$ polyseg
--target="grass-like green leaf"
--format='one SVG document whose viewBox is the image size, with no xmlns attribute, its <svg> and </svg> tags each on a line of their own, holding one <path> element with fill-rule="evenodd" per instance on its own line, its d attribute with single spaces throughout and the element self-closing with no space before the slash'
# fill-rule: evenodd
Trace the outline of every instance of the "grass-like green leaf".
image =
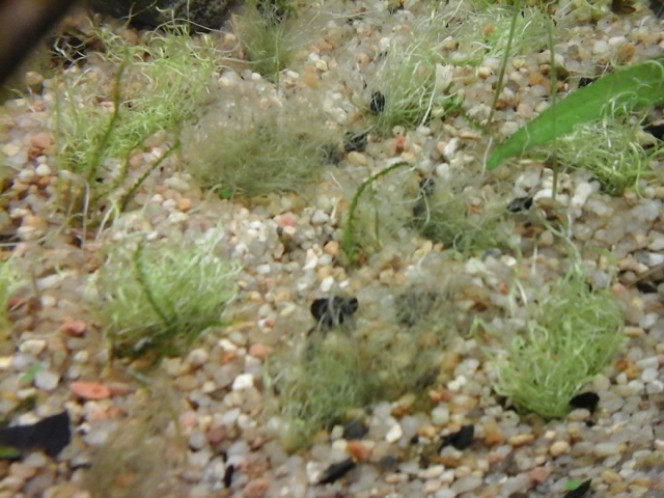
<svg viewBox="0 0 664 498">
<path fill-rule="evenodd" d="M 486 169 L 491 171 L 507 158 L 521 154 L 533 146 L 544 144 L 558 137 L 571 132 L 576 126 L 597 120 L 609 113 L 614 114 L 618 112 L 664 103 L 664 57 L 659 57 L 633 66 L 606 76 L 585 87 L 574 92 L 558 104 L 546 110 L 537 118 L 523 127 L 495 150 L 487 162 Z"/>
</svg>

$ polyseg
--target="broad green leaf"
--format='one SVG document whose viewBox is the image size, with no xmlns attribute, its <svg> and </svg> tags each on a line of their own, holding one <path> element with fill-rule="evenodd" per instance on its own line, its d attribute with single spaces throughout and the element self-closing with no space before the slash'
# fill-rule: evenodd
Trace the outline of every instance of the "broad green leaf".
<svg viewBox="0 0 664 498">
<path fill-rule="evenodd" d="M 576 91 L 554 106 L 547 109 L 538 117 L 520 129 L 493 152 L 486 165 L 487 171 L 496 168 L 501 162 L 510 157 L 522 154 L 531 147 L 546 143 L 560 136 L 570 133 L 578 125 L 597 120 L 605 115 L 664 103 L 664 57 L 659 57 L 627 68 L 601 78 L 590 85 Z"/>
</svg>

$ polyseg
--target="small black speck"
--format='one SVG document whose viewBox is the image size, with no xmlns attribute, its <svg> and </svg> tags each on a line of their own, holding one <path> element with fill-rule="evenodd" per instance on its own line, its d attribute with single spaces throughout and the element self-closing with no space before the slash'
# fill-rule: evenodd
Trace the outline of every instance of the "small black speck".
<svg viewBox="0 0 664 498">
<path fill-rule="evenodd" d="M 357 151 L 358 152 L 363 152 L 366 148 L 368 141 L 367 136 L 367 132 L 354 133 L 352 132 L 347 132 L 345 136 L 344 146 L 344 150 L 347 152 Z"/>
<path fill-rule="evenodd" d="M 525 197 L 519 197 L 514 199 L 509 203 L 507 207 L 507 211 L 511 213 L 515 213 L 529 210 L 532 206 L 533 202 L 533 198 L 529 196 Z"/>
<path fill-rule="evenodd" d="M 392 455 L 386 455 L 381 458 L 379 463 L 380 467 L 383 471 L 389 471 L 393 470 L 396 466 L 398 462 L 396 457 Z"/>
<path fill-rule="evenodd" d="M 329 484 L 334 482 L 342 477 L 346 474 L 356 466 L 356 463 L 350 458 L 345 460 L 331 465 L 326 469 L 318 483 L 319 484 Z"/>
<path fill-rule="evenodd" d="M 592 392 L 585 392 L 577 395 L 572 398 L 569 402 L 570 406 L 576 408 L 580 408 L 589 410 L 592 415 L 597 407 L 599 401 L 599 397 L 596 393 Z"/>
<path fill-rule="evenodd" d="M 591 480 L 589 479 L 580 484 L 578 487 L 572 490 L 565 494 L 564 498 L 579 498 L 583 497 L 590 488 Z"/>
<path fill-rule="evenodd" d="M 386 101 L 385 97 L 382 93 L 378 91 L 374 91 L 371 96 L 370 108 L 370 114 L 377 115 L 383 112 L 385 108 Z"/>
<path fill-rule="evenodd" d="M 462 450 L 470 446 L 472 443 L 474 435 L 474 425 L 465 425 L 457 432 L 445 436 L 439 448 L 440 452 L 445 446 L 451 445 L 457 449 Z"/>
</svg>

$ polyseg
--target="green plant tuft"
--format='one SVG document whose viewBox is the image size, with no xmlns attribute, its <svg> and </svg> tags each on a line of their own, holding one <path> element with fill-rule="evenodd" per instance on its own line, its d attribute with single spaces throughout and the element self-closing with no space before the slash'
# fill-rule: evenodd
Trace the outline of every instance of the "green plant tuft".
<svg viewBox="0 0 664 498">
<path fill-rule="evenodd" d="M 384 97 L 384 105 L 381 111 L 375 115 L 374 124 L 376 131 L 382 135 L 390 135 L 396 125 L 411 128 L 426 124 L 430 119 L 441 117 L 460 108 L 462 100 L 449 94 L 452 83 L 449 66 L 443 66 L 444 58 L 436 49 L 436 43 L 441 31 L 439 27 L 427 25 L 420 30 L 403 44 L 397 39 L 390 48 L 384 62 L 377 73 L 378 89 Z"/>
<path fill-rule="evenodd" d="M 237 272 L 236 266 L 216 257 L 210 244 L 196 245 L 176 245 L 161 242 L 149 244 L 141 243 L 135 248 L 123 247 L 112 251 L 94 281 L 95 298 L 98 302 L 98 310 L 105 333 L 115 353 L 120 356 L 136 356 L 148 350 L 162 356 L 180 354 L 210 327 L 221 324 L 221 313 L 224 307 L 235 295 L 235 276 Z"/>
<path fill-rule="evenodd" d="M 554 145 L 542 148 L 551 156 L 555 153 L 555 161 L 562 166 L 586 171 L 599 181 L 603 191 L 614 196 L 620 196 L 625 189 L 637 187 L 637 182 L 641 179 L 646 179 L 653 174 L 650 166 L 656 158 L 661 157 L 664 152 L 664 145 L 655 139 L 648 141 L 637 116 L 624 114 L 616 116 L 607 116 L 597 123 L 579 126 L 570 134 L 557 139 Z"/>
<path fill-rule="evenodd" d="M 12 266 L 11 260 L 0 262 L 0 342 L 4 340 L 8 334 L 10 325 L 7 314 L 9 299 L 16 288 L 18 283 L 18 278 L 15 271 Z"/>
<path fill-rule="evenodd" d="M 316 21 L 317 17 L 314 11 L 298 13 L 293 3 L 288 1 L 248 0 L 245 4 L 241 14 L 234 19 L 234 29 L 247 54 L 252 69 L 266 78 L 273 81 L 278 81 L 279 72 L 289 66 L 293 61 L 298 50 L 305 46 L 317 36 L 320 26 Z"/>
<path fill-rule="evenodd" d="M 63 181 L 60 185 L 61 200 L 72 216 L 95 218 L 110 194 L 115 196 L 118 203 L 126 206 L 128 192 L 133 193 L 150 172 L 160 164 L 159 159 L 147 167 L 147 171 L 130 171 L 129 161 L 132 154 L 145 148 L 148 140 L 159 132 L 167 134 L 161 140 L 167 149 L 177 147 L 172 138 L 184 119 L 189 118 L 198 107 L 217 64 L 218 57 L 210 39 L 203 37 L 192 40 L 185 27 L 166 27 L 159 33 L 146 34 L 138 45 L 133 45 L 106 29 L 99 29 L 98 35 L 105 48 L 105 54 L 95 54 L 104 61 L 102 72 L 81 72 L 75 67 L 64 73 L 56 103 L 53 128 L 58 150 L 57 166 Z"/>
<path fill-rule="evenodd" d="M 608 290 L 590 290 L 582 272 L 575 270 L 555 283 L 550 289 L 544 289 L 537 309 L 527 323 L 525 329 L 516 335 L 509 345 L 507 358 L 496 362 L 494 370 L 496 377 L 495 390 L 498 394 L 509 397 L 518 410 L 536 413 L 546 418 L 564 417 L 570 410 L 569 402 L 579 391 L 611 362 L 623 340 L 621 332 L 623 324 L 622 312 Z"/>
</svg>

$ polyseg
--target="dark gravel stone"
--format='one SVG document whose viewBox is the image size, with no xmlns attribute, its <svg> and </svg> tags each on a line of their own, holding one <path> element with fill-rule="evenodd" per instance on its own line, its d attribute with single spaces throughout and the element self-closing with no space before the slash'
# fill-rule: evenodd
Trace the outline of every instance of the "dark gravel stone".
<svg viewBox="0 0 664 498">
<path fill-rule="evenodd" d="M 0 430 L 0 446 L 4 446 L 17 449 L 22 451 L 26 450 L 41 449 L 49 456 L 54 457 L 71 442 L 70 418 L 67 411 L 63 411 L 62 413 L 45 418 L 35 424 L 18 426 L 11 427 Z"/>
<path fill-rule="evenodd" d="M 599 397 L 596 393 L 592 392 L 585 392 L 577 395 L 572 398 L 569 402 L 570 406 L 577 408 L 588 409 L 592 415 L 597 407 L 599 401 Z"/>
<path fill-rule="evenodd" d="M 385 96 L 380 92 L 374 91 L 371 96 L 371 100 L 369 109 L 371 114 L 375 115 L 379 115 L 384 111 L 386 102 Z"/>
<path fill-rule="evenodd" d="M 329 484 L 334 482 L 342 477 L 346 474 L 356 466 L 356 463 L 350 458 L 345 460 L 338 463 L 333 464 L 328 467 L 323 474 L 318 484 Z"/>
<path fill-rule="evenodd" d="M 444 437 L 442 443 L 439 448 L 439 451 L 445 447 L 449 445 L 455 446 L 454 447 L 459 450 L 462 450 L 470 446 L 473 440 L 474 434 L 474 425 L 466 425 L 461 428 L 458 432 L 450 434 Z"/>
<path fill-rule="evenodd" d="M 359 306 L 359 301 L 355 298 L 344 298 L 339 296 L 335 296 L 331 298 L 320 298 L 313 301 L 310 310 L 312 315 L 317 321 L 319 325 L 323 325 L 330 328 L 342 325 L 350 316 L 356 312 Z"/>
<path fill-rule="evenodd" d="M 343 434 L 343 438 L 347 440 L 356 440 L 364 438 L 368 432 L 368 428 L 364 424 L 358 420 L 352 420 L 344 426 Z"/>
</svg>

